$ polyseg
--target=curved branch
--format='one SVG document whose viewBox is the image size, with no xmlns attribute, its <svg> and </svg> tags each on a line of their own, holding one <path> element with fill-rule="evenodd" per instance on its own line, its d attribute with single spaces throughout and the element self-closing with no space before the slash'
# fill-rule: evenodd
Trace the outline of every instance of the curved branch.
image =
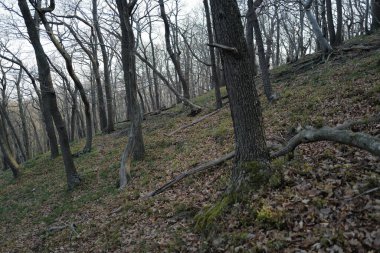
<svg viewBox="0 0 380 253">
<path fill-rule="evenodd" d="M 367 151 L 376 156 L 380 156 L 380 139 L 365 133 L 359 132 L 356 133 L 348 130 L 342 130 L 335 128 L 328 127 L 324 127 L 319 129 L 311 128 L 303 130 L 293 137 L 284 148 L 271 155 L 271 158 L 274 159 L 278 157 L 283 156 L 292 151 L 301 144 L 322 141 L 331 141 L 356 147 Z"/>
</svg>

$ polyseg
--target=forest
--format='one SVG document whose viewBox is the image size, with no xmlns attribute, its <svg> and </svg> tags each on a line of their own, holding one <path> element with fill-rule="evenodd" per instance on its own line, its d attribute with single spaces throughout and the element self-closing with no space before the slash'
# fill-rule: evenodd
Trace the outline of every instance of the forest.
<svg viewBox="0 0 380 253">
<path fill-rule="evenodd" d="M 380 0 L 140 0 L 0 0 L 0 252 L 379 252 L 380 246 Z"/>
</svg>

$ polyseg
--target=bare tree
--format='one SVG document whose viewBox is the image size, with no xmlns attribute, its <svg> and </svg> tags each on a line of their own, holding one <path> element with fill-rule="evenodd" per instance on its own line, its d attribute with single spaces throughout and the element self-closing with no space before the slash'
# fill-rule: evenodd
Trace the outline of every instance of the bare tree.
<svg viewBox="0 0 380 253">
<path fill-rule="evenodd" d="M 49 25 L 45 15 L 46 12 L 53 12 L 54 8 L 44 11 L 38 10 L 39 15 L 42 22 L 45 28 L 50 39 L 53 43 L 56 48 L 65 60 L 66 66 L 68 72 L 79 92 L 85 108 L 86 126 L 86 143 L 84 149 L 83 147 L 83 152 L 90 152 L 92 147 L 92 124 L 90 104 L 89 103 L 82 83 L 76 74 L 74 70 L 72 59 L 71 57 L 64 47 L 57 38 L 54 33 L 52 29 Z"/>
<path fill-rule="evenodd" d="M 128 143 L 123 153 L 121 161 L 120 176 L 120 188 L 122 189 L 126 187 L 127 179 L 130 175 L 130 165 L 132 158 L 139 160 L 143 159 L 145 152 L 144 144 L 141 126 L 142 117 L 140 107 L 138 104 L 137 95 L 136 68 L 135 49 L 135 39 L 132 24 L 132 13 L 138 0 L 134 0 L 128 3 L 126 0 L 116 0 L 120 22 L 122 54 L 122 62 L 124 74 L 124 79 L 128 102 L 130 109 L 131 125 L 129 133 Z"/>
<path fill-rule="evenodd" d="M 222 102 L 220 88 L 220 84 L 217 71 L 216 61 L 215 52 L 213 47 L 209 47 L 210 58 L 211 62 L 211 66 L 212 72 L 211 79 L 215 87 L 216 108 L 218 109 L 222 107 Z M 203 3 L 205 11 L 207 26 L 209 44 L 213 44 L 214 42 L 214 35 L 212 30 L 211 21 L 211 16 L 210 14 L 208 0 L 203 0 Z M 254 65 L 254 61 L 253 59 L 253 63 Z"/>
<path fill-rule="evenodd" d="M 66 173 L 68 188 L 71 189 L 80 183 L 80 178 L 76 170 L 72 157 L 65 125 L 57 105 L 56 94 L 53 85 L 49 63 L 46 58 L 47 58 L 43 48 L 39 37 L 37 28 L 36 28 L 26 0 L 18 0 L 18 4 L 20 9 L 26 26 L 30 41 L 34 49 L 37 62 L 41 91 L 41 96 L 44 103 L 49 110 L 51 114 L 58 132 L 61 149 Z M 51 0 L 49 8 L 42 8 L 37 11 L 42 13 L 53 10 L 55 6 L 54 0 Z"/>
<path fill-rule="evenodd" d="M 99 24 L 97 8 L 98 7 L 97 2 L 97 0 L 92 0 L 92 10 L 93 20 L 94 26 L 101 50 L 103 60 L 104 82 L 106 98 L 107 112 L 107 127 L 106 132 L 110 133 L 110 132 L 114 131 L 114 117 L 112 97 L 111 83 L 110 72 L 108 52 L 107 52 L 105 43 L 101 29 Z"/>
<path fill-rule="evenodd" d="M 215 30 L 216 41 L 220 50 L 230 103 L 232 118 L 234 126 L 236 154 L 234 167 L 232 172 L 231 191 L 239 191 L 244 189 L 244 185 L 253 183 L 264 184 L 270 173 L 267 164 L 269 156 L 266 146 L 263 128 L 260 102 L 254 85 L 253 67 L 250 63 L 250 59 L 242 25 L 238 6 L 236 0 L 211 0 L 211 7 Z M 249 179 L 261 175 L 262 182 L 253 182 Z"/>
</svg>

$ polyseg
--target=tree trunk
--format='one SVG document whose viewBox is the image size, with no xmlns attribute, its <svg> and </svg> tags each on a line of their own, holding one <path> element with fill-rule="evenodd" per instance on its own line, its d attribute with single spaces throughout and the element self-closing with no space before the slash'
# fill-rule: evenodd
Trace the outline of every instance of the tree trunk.
<svg viewBox="0 0 380 253">
<path fill-rule="evenodd" d="M 327 20 L 328 28 L 330 43 L 331 45 L 335 45 L 336 41 L 336 36 L 335 32 L 333 16 L 332 11 L 332 5 L 331 0 L 325 0 L 326 6 L 326 10 Z"/>
<path fill-rule="evenodd" d="M 35 153 L 40 153 L 44 152 L 43 146 L 42 146 L 40 138 L 38 134 L 36 125 L 32 116 L 31 115 L 29 109 L 28 111 L 29 115 L 31 124 L 33 129 L 34 134 L 37 146 L 37 152 Z"/>
<path fill-rule="evenodd" d="M 57 105 L 56 94 L 53 85 L 49 64 L 46 58 L 46 55 L 39 38 L 37 29 L 34 25 L 34 21 L 32 17 L 26 0 L 18 0 L 18 4 L 25 22 L 30 40 L 34 49 L 37 62 L 38 72 L 41 89 L 42 100 L 45 101 L 47 106 L 44 108 L 49 108 L 50 113 L 52 116 L 58 133 L 65 169 L 68 187 L 70 189 L 71 189 L 80 182 L 80 178 L 76 170 L 72 157 L 65 125 Z"/>
<path fill-rule="evenodd" d="M 161 106 L 160 105 L 160 94 L 158 85 L 158 79 L 157 75 L 153 70 L 153 79 L 155 95 L 155 100 L 156 110 L 159 111 Z M 149 18 L 149 25 L 150 29 L 149 36 L 151 48 L 152 60 L 152 65 L 155 69 L 156 67 L 156 61 L 155 50 L 152 37 L 152 26 L 150 20 L 150 15 Z"/>
<path fill-rule="evenodd" d="M 322 33 L 324 38 L 328 39 L 328 31 L 327 24 L 326 13 L 326 9 L 325 0 L 322 0 L 321 5 L 321 11 L 322 27 Z M 306 10 L 305 11 L 306 13 Z M 313 29 L 314 31 L 314 28 Z"/>
<path fill-rule="evenodd" d="M 122 54 L 122 62 L 124 75 L 124 79 L 127 93 L 128 103 L 131 113 L 130 115 L 132 124 L 135 124 L 134 131 L 132 135 L 134 144 L 132 153 L 135 160 L 142 160 L 145 154 L 144 144 L 141 126 L 141 110 L 137 98 L 136 64 L 135 49 L 135 40 L 133 32 L 131 13 L 136 3 L 136 0 L 129 3 L 124 0 L 118 0 L 116 1 L 119 13 L 120 23 L 122 36 L 121 40 Z M 132 141 L 130 138 L 128 142 Z"/>
<path fill-rule="evenodd" d="M 51 114 L 50 113 L 48 99 L 45 97 L 44 99 L 42 93 L 39 97 L 41 110 L 44 123 L 49 143 L 49 146 L 51 154 L 51 158 L 53 159 L 59 156 L 59 151 L 58 142 L 55 130 L 53 119 Z M 34 14 L 34 20 L 33 20 L 35 25 L 37 34 L 36 35 L 39 40 L 40 30 L 40 21 L 39 16 L 37 10 L 36 10 Z M 34 77 L 31 75 L 29 75 L 32 81 L 33 86 L 36 86 L 35 83 Z M 42 0 L 37 0 L 37 7 L 40 7 L 41 5 Z M 39 94 L 38 90 L 36 88 L 36 93 Z"/>
<path fill-rule="evenodd" d="M 280 43 L 280 19 L 278 14 L 279 10 L 279 5 L 277 2 L 275 6 L 276 25 L 276 55 L 275 66 L 279 66 L 280 64 L 280 56 L 281 52 Z"/>
<path fill-rule="evenodd" d="M 25 162 L 26 158 L 26 156 L 24 148 L 21 141 L 11 120 L 7 111 L 4 107 L 0 105 L 0 114 L 3 119 L 4 120 L 5 120 L 10 129 L 16 143 L 18 148 L 19 148 L 22 158 Z"/>
<path fill-rule="evenodd" d="M 190 99 L 189 85 L 182 71 L 180 66 L 180 62 L 177 57 L 177 56 L 173 50 L 172 47 L 170 40 L 170 28 L 168 19 L 166 14 L 165 11 L 164 1 L 163 0 L 159 0 L 160 9 L 161 13 L 161 16 L 164 22 L 165 30 L 165 36 L 166 48 L 169 55 L 174 65 L 177 74 L 182 85 L 184 97 L 187 99 Z"/>
<path fill-rule="evenodd" d="M 266 60 L 264 48 L 262 36 L 259 24 L 258 18 L 256 13 L 256 9 L 261 5 L 262 1 L 263 0 L 256 0 L 252 7 L 249 11 L 249 15 L 254 29 L 257 47 L 258 48 L 259 62 L 261 71 L 261 75 L 263 83 L 264 88 L 264 92 L 266 96 L 268 101 L 272 101 L 274 98 L 272 91 L 272 88 L 269 76 L 269 72 L 267 60 Z"/>
<path fill-rule="evenodd" d="M 250 63 L 250 59 L 245 39 L 238 6 L 236 0 L 211 0 L 211 7 L 214 24 L 216 39 L 216 43 L 225 46 L 230 47 L 231 50 L 225 49 L 220 49 L 225 78 L 230 102 L 230 106 L 234 128 L 236 153 L 235 164 L 232 174 L 231 189 L 233 191 L 243 190 L 242 186 L 246 183 L 251 183 L 250 178 L 254 177 L 259 174 L 269 176 L 270 172 L 266 165 L 269 158 L 269 154 L 266 147 L 262 121 L 261 108 L 257 92 L 254 85 L 253 67 Z M 248 164 L 259 164 L 254 168 Z M 264 179 L 263 182 L 252 182 L 257 183 L 265 184 Z"/>
<path fill-rule="evenodd" d="M 98 108 L 99 116 L 100 128 L 103 133 L 108 131 L 107 130 L 107 124 L 108 124 L 104 99 L 104 95 L 102 86 L 100 73 L 99 64 L 97 53 L 97 41 L 95 36 L 92 38 L 94 39 L 92 47 L 92 57 L 90 57 L 91 62 L 92 60 L 92 65 L 95 79 L 96 89 L 97 87 Z"/>
<path fill-rule="evenodd" d="M 328 53 L 332 51 L 332 47 L 331 46 L 323 35 L 321 30 L 314 15 L 312 13 L 310 9 L 311 8 L 312 0 L 307 0 L 307 2 L 302 2 L 303 5 L 305 9 L 306 14 L 312 26 L 314 34 L 315 34 L 319 42 L 322 49 L 323 49 L 324 53 Z"/>
<path fill-rule="evenodd" d="M 3 158 L 6 164 L 5 167 L 8 166 L 10 167 L 14 178 L 18 178 L 20 173 L 20 166 L 14 157 L 9 148 L 3 141 L 3 140 L 0 136 L 0 149 L 3 155 Z"/>
<path fill-rule="evenodd" d="M 252 15 L 247 15 L 246 34 L 247 45 L 251 59 L 251 64 L 253 67 L 254 71 L 254 75 L 258 74 L 257 73 L 256 63 L 255 58 L 254 36 L 253 17 Z M 248 13 L 252 12 L 253 8 L 253 0 L 248 0 L 247 3 L 248 8 L 247 13 Z"/>
<path fill-rule="evenodd" d="M 321 24 L 320 14 L 319 5 L 319 0 L 314 0 L 315 17 L 318 25 L 319 27 L 323 26 Z M 316 51 L 320 51 L 321 49 L 320 43 L 319 42 L 317 37 L 316 40 Z"/>
<path fill-rule="evenodd" d="M 77 113 L 78 107 L 77 96 L 78 90 L 76 87 L 75 90 L 72 95 L 72 102 L 71 117 L 70 140 L 73 141 L 75 140 L 75 131 L 76 127 Z"/>
<path fill-rule="evenodd" d="M 106 96 L 107 114 L 107 127 L 106 132 L 109 133 L 113 131 L 114 131 L 114 114 L 112 96 L 111 81 L 108 55 L 103 37 L 102 32 L 99 25 L 97 9 L 97 0 L 92 0 L 93 11 L 92 11 L 94 23 L 94 25 L 99 42 L 102 54 L 104 69 L 104 83 Z"/>
<path fill-rule="evenodd" d="M 40 12 L 39 11 L 41 20 L 46 30 L 49 37 L 58 51 L 65 60 L 66 66 L 68 72 L 79 92 L 85 108 L 86 124 L 86 143 L 84 149 L 83 147 L 83 152 L 90 152 L 92 147 L 92 124 L 90 104 L 89 103 L 83 86 L 80 80 L 77 76 L 74 70 L 72 61 L 71 57 L 56 37 L 53 32 L 46 19 L 45 15 Z"/>
<path fill-rule="evenodd" d="M 21 82 L 22 74 L 22 69 L 20 69 L 18 78 L 16 81 L 16 87 L 17 91 L 18 103 L 19 112 L 22 126 L 22 132 L 24 144 L 26 155 L 26 159 L 30 159 L 31 157 L 30 150 L 29 137 L 27 125 L 26 120 L 26 115 L 24 110 L 23 99 L 21 92 L 20 86 Z"/>
<path fill-rule="evenodd" d="M 212 74 L 211 78 L 213 85 L 214 83 L 215 91 L 216 105 L 216 109 L 218 109 L 222 107 L 222 102 L 220 88 L 220 84 L 217 71 L 216 63 L 215 52 L 213 47 L 209 47 L 209 52 L 210 54 Z M 214 42 L 213 34 L 211 24 L 211 18 L 209 9 L 208 0 L 203 0 L 203 3 L 205 11 L 207 26 L 208 36 L 208 40 L 210 44 L 213 44 Z M 254 65 L 254 61 L 253 59 L 253 63 Z M 253 42 L 253 37 L 252 40 Z"/>
<path fill-rule="evenodd" d="M 297 59 L 298 57 L 298 56 L 302 58 L 305 54 L 304 45 L 304 13 L 302 3 L 299 3 L 300 19 L 300 30 L 298 36 L 299 36 L 298 41 L 298 50 Z"/>
<path fill-rule="evenodd" d="M 94 83 L 92 75 L 90 76 L 91 92 L 91 106 L 93 118 L 93 128 L 95 133 L 98 132 L 99 128 L 98 129 L 97 113 L 96 93 L 95 86 L 94 88 Z M 92 69 L 92 66 L 91 67 Z"/>
<path fill-rule="evenodd" d="M 380 0 L 372 0 L 371 3 L 371 9 L 372 19 L 371 30 L 374 31 L 380 28 Z"/>
<path fill-rule="evenodd" d="M 337 46 L 341 44 L 342 44 L 343 40 L 342 30 L 343 28 L 343 20 L 342 13 L 343 9 L 342 4 L 342 0 L 336 0 L 337 10 L 337 23 L 336 38 L 335 45 Z"/>
</svg>

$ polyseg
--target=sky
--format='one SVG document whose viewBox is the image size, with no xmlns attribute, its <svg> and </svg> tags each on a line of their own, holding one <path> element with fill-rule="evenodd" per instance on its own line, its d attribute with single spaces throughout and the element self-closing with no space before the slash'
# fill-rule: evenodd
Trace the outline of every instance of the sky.
<svg viewBox="0 0 380 253">
<path fill-rule="evenodd" d="M 202 0 L 182 0 L 182 1 L 184 5 L 184 9 L 185 7 L 186 11 L 190 11 L 192 9 L 197 6 L 201 6 L 202 4 Z"/>
</svg>

